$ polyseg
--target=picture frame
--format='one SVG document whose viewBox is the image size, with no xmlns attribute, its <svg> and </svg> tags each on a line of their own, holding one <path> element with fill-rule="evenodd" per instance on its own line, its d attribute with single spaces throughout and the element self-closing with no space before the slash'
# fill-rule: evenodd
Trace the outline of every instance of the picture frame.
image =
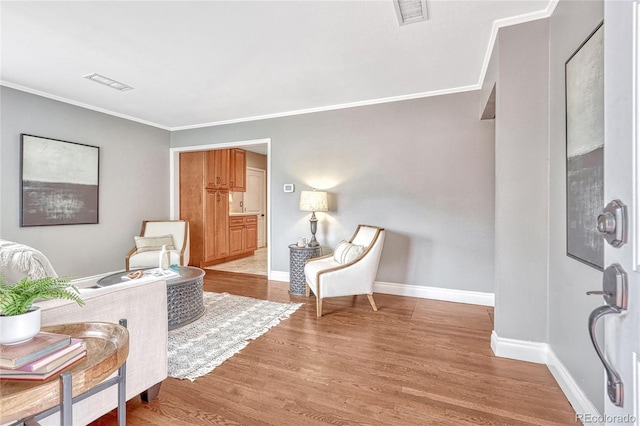
<svg viewBox="0 0 640 426">
<path fill-rule="evenodd" d="M 604 268 L 604 239 L 597 229 L 597 217 L 604 205 L 604 22 L 601 22 L 565 63 L 566 119 L 566 194 L 567 256 L 600 270 Z"/>
<path fill-rule="evenodd" d="M 21 133 L 21 200 L 20 227 L 86 224 L 97 224 L 99 208 L 99 147 Z"/>
</svg>

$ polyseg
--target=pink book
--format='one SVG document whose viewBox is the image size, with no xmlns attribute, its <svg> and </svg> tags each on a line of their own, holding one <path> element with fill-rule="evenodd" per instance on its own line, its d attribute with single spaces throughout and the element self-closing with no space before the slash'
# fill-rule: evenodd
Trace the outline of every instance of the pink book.
<svg viewBox="0 0 640 426">
<path fill-rule="evenodd" d="M 15 369 L 0 369 L 0 374 L 20 374 L 20 372 L 28 373 L 29 372 L 46 373 L 54 370 L 79 353 L 86 350 L 86 344 L 82 339 L 71 338 L 71 344 L 51 354 Z"/>
</svg>

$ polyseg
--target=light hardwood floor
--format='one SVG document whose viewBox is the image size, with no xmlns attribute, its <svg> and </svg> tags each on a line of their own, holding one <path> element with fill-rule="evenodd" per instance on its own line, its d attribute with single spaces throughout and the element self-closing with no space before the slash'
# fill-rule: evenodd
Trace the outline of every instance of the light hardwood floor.
<svg viewBox="0 0 640 426">
<path fill-rule="evenodd" d="M 164 381 L 158 398 L 147 405 L 135 398 L 127 403 L 127 425 L 320 425 L 324 424 L 341 425 L 358 424 L 381 425 L 576 425 L 574 411 L 545 366 L 495 357 L 490 348 L 493 308 L 421 299 L 377 294 L 375 298 L 379 311 L 373 313 L 366 296 L 325 299 L 323 318 L 316 319 L 314 297 L 289 296 L 287 283 L 268 281 L 263 277 L 206 271 L 205 291 L 223 292 L 276 301 L 305 303 L 299 310 L 210 373 L 194 382 L 169 378 Z M 94 426 L 116 424 L 114 411 L 95 422 Z"/>
</svg>

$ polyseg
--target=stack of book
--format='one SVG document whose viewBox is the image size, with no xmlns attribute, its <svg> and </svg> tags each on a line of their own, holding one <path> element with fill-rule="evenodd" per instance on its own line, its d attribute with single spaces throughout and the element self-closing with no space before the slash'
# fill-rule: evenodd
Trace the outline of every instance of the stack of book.
<svg viewBox="0 0 640 426">
<path fill-rule="evenodd" d="M 0 379 L 25 380 L 45 380 L 86 356 L 86 342 L 80 339 L 76 339 L 66 335 L 45 332 L 41 332 L 28 341 L 20 344 L 6 345 L 0 345 Z"/>
</svg>

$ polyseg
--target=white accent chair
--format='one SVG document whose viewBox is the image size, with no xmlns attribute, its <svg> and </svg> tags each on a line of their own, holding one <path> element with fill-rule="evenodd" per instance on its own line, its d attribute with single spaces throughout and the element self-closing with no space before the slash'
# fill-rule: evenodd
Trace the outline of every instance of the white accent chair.
<svg viewBox="0 0 640 426">
<path fill-rule="evenodd" d="M 177 264 L 181 266 L 188 266 L 190 257 L 190 247 L 189 222 L 182 220 L 155 220 L 151 221 L 143 221 L 140 237 L 155 237 L 167 235 L 172 235 L 175 249 L 170 250 L 170 264 Z M 145 251 L 139 252 L 136 246 L 128 252 L 125 258 L 125 270 L 152 267 L 158 267 L 161 246 L 154 250 Z"/>
<path fill-rule="evenodd" d="M 322 302 L 324 298 L 366 294 L 374 311 L 378 311 L 373 296 L 373 287 L 376 276 L 384 242 L 385 232 L 383 228 L 359 224 L 357 229 L 349 241 L 351 244 L 364 246 L 364 251 L 356 258 L 348 262 L 341 264 L 337 261 L 332 254 L 307 260 L 304 270 L 306 282 L 306 292 L 307 298 L 312 291 L 316 297 L 317 317 L 322 317 Z"/>
</svg>

